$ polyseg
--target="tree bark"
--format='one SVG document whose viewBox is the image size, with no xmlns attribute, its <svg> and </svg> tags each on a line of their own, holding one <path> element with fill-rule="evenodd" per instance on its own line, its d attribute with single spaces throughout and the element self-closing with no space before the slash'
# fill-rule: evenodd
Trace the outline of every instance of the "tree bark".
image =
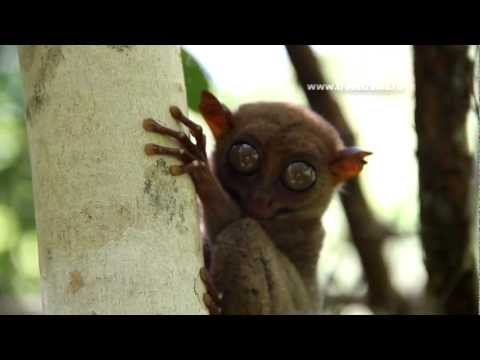
<svg viewBox="0 0 480 360">
<path fill-rule="evenodd" d="M 416 93 L 415 123 L 418 140 L 419 185 L 421 232 L 421 238 L 425 254 L 425 263 L 428 275 L 428 290 L 436 313 L 461 314 L 478 314 L 478 281 L 473 249 L 473 203 L 475 196 L 473 190 L 473 159 L 467 148 L 467 139 L 466 124 L 473 86 L 473 65 L 468 56 L 468 46 L 414 46 L 414 66 Z"/>
<path fill-rule="evenodd" d="M 179 49 L 173 46 L 148 46 L 110 45 L 106 46 L 21 46 L 19 53 L 25 88 L 27 126 L 30 146 L 41 277 L 43 311 L 48 314 L 195 314 L 206 313 L 200 297 L 204 290 L 198 275 L 202 262 L 200 233 L 198 223 L 196 198 L 192 182 L 188 176 L 171 177 L 167 169 L 175 160 L 168 158 L 149 158 L 144 155 L 144 143 L 155 142 L 169 146 L 177 146 L 172 140 L 145 133 L 141 126 L 144 118 L 153 117 L 171 128 L 180 127 L 169 115 L 168 107 L 174 104 L 186 111 L 186 96 Z"/>
<path fill-rule="evenodd" d="M 350 228 L 351 239 L 360 257 L 368 286 L 369 292 L 369 305 L 382 312 L 401 313 L 407 311 L 405 302 L 394 289 L 391 284 L 389 272 L 382 251 L 385 238 L 393 234 L 386 226 L 377 220 L 366 200 L 357 177 L 346 183 L 344 194 L 340 194 L 340 198 L 345 211 Z M 286 46 L 287 51 L 297 75 L 298 81 L 307 98 L 311 108 L 320 114 L 336 128 L 347 146 L 356 145 L 356 140 L 354 134 L 333 95 L 327 91 L 308 91 L 306 85 L 310 83 L 317 84 L 328 84 L 322 70 L 321 64 L 309 46 Z"/>
</svg>

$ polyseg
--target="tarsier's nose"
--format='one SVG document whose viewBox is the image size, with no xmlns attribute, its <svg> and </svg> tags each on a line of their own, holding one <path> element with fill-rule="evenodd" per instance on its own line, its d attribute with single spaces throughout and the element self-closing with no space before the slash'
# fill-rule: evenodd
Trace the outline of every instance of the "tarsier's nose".
<svg viewBox="0 0 480 360">
<path fill-rule="evenodd" d="M 268 196 L 265 194 L 257 193 L 250 196 L 249 201 L 247 205 L 247 210 L 248 214 L 254 218 L 263 219 L 271 218 L 274 214 L 274 210 L 272 197 Z"/>
</svg>

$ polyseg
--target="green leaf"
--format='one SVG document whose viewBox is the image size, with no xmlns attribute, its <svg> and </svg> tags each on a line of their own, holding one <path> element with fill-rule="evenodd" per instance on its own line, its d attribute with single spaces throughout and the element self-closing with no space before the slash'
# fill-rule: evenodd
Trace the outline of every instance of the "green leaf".
<svg viewBox="0 0 480 360">
<path fill-rule="evenodd" d="M 183 67 L 186 87 L 188 107 L 194 111 L 198 111 L 198 107 L 200 102 L 201 92 L 204 90 L 210 90 L 210 78 L 208 74 L 203 67 L 199 64 L 197 60 L 189 54 L 186 50 L 182 48 L 181 53 Z"/>
</svg>

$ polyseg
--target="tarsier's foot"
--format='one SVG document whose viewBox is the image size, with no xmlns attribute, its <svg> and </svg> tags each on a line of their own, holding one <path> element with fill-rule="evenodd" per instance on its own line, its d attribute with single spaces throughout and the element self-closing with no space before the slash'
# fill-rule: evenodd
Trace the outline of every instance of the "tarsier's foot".
<svg viewBox="0 0 480 360">
<path fill-rule="evenodd" d="M 206 288 L 207 292 L 204 294 L 203 299 L 205 305 L 209 311 L 210 315 L 221 315 L 222 311 L 220 304 L 223 297 L 222 293 L 218 292 L 214 284 L 210 274 L 204 266 L 200 271 L 200 276 Z"/>
<path fill-rule="evenodd" d="M 174 138 L 179 142 L 182 147 L 181 149 L 160 146 L 155 144 L 147 144 L 145 147 L 145 153 L 148 155 L 168 155 L 173 156 L 183 161 L 184 165 L 174 165 L 170 167 L 170 173 L 174 176 L 190 173 L 197 169 L 204 168 L 207 166 L 206 144 L 206 139 L 201 127 L 186 117 L 177 106 L 172 106 L 170 109 L 171 116 L 186 126 L 195 140 L 195 145 L 185 133 L 167 128 L 161 125 L 152 119 L 146 119 L 143 123 L 143 128 L 147 131 L 169 136 Z"/>
</svg>

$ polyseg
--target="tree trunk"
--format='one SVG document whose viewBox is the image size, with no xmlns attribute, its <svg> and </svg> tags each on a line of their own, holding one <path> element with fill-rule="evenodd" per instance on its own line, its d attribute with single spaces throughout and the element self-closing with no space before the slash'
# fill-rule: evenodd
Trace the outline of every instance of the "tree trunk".
<svg viewBox="0 0 480 360">
<path fill-rule="evenodd" d="M 201 246 L 194 187 L 188 175 L 174 178 L 168 174 L 168 165 L 176 161 L 169 158 L 149 158 L 144 155 L 144 144 L 150 141 L 176 147 L 173 141 L 143 132 L 142 122 L 145 117 L 152 117 L 172 128 L 179 128 L 167 110 L 173 103 L 186 112 L 186 96 L 179 49 L 173 46 L 146 46 L 110 45 L 106 46 L 21 46 L 19 53 L 25 88 L 27 124 L 31 157 L 42 288 L 43 311 L 48 314 L 206 314 L 200 296 L 204 291 L 197 275 L 202 263 Z"/>
<path fill-rule="evenodd" d="M 473 159 L 467 148 L 466 120 L 470 107 L 473 82 L 473 65 L 468 56 L 468 46 L 414 46 L 415 94 L 416 99 L 415 120 L 418 139 L 419 185 L 421 229 L 421 238 L 425 253 L 425 262 L 428 275 L 428 290 L 434 305 L 434 312 L 453 314 L 478 314 L 478 280 L 473 248 L 473 208 L 472 203 L 475 199 L 473 192 Z"/>
</svg>

